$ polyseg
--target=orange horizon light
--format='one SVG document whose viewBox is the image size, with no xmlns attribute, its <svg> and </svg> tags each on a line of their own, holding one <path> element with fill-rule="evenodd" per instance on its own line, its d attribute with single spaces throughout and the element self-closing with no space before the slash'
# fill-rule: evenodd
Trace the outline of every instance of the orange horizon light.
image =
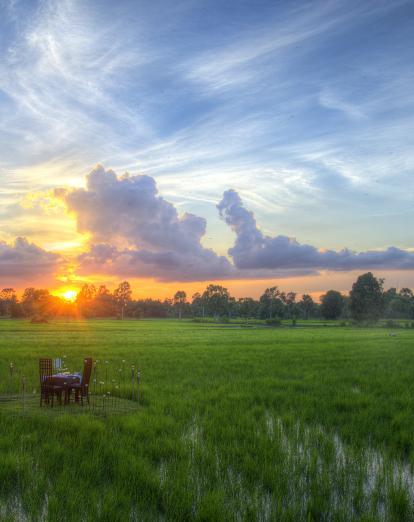
<svg viewBox="0 0 414 522">
<path fill-rule="evenodd" d="M 60 294 L 62 298 L 66 301 L 74 303 L 76 299 L 78 294 L 78 291 L 73 289 L 67 289 Z"/>
</svg>

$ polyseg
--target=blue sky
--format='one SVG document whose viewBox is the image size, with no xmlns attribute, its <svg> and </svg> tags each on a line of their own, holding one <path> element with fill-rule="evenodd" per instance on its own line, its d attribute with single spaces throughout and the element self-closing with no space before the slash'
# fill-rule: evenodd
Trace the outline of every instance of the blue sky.
<svg viewBox="0 0 414 522">
<path fill-rule="evenodd" d="M 1 0 L 0 35 L 0 239 L 10 242 L 22 235 L 46 250 L 67 250 L 77 229 L 60 207 L 51 211 L 38 204 L 22 204 L 30 194 L 44 194 L 57 187 L 84 187 L 86 174 L 98 163 L 119 173 L 145 174 L 156 179 L 160 194 L 182 212 L 192 212 L 208 222 L 202 244 L 225 256 L 234 242 L 234 233 L 219 216 L 216 206 L 227 189 L 234 189 L 253 213 L 262 232 L 270 236 L 285 235 L 319 248 L 363 251 L 393 247 L 408 250 L 414 248 L 411 226 L 414 216 L 414 76 L 413 1 L 325 1 L 321 2 L 233 1 L 37 1 Z M 400 279 L 410 282 L 413 274 L 405 272 Z"/>
</svg>

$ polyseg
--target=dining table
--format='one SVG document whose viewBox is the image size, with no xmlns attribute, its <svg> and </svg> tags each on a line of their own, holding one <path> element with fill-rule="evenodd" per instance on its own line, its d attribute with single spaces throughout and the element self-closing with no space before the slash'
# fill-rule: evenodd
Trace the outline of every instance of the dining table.
<svg viewBox="0 0 414 522">
<path fill-rule="evenodd" d="M 62 373 L 57 373 L 46 379 L 45 383 L 57 386 L 61 386 L 64 390 L 64 403 L 67 404 L 69 403 L 70 395 L 71 385 L 75 384 L 79 384 L 81 381 L 81 373 L 68 373 L 64 372 Z"/>
</svg>

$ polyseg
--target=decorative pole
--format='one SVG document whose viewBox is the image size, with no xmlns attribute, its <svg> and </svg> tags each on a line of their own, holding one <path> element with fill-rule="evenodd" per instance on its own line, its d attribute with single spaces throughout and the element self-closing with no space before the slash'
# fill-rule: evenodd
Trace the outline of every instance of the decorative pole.
<svg viewBox="0 0 414 522">
<path fill-rule="evenodd" d="M 137 401 L 138 405 L 140 401 L 140 388 L 141 374 L 140 370 L 138 370 L 137 375 Z"/>
<path fill-rule="evenodd" d="M 12 392 L 12 388 L 13 372 L 14 367 L 13 362 L 10 362 L 9 367 L 9 393 L 11 396 Z"/>
<path fill-rule="evenodd" d="M 25 401 L 26 383 L 26 378 L 24 375 L 22 378 L 22 393 L 23 397 L 22 398 L 23 412 L 25 412 Z"/>
<path fill-rule="evenodd" d="M 131 400 L 134 400 L 135 396 L 135 367 L 134 364 L 131 368 L 131 385 L 132 383 L 131 390 Z"/>
</svg>

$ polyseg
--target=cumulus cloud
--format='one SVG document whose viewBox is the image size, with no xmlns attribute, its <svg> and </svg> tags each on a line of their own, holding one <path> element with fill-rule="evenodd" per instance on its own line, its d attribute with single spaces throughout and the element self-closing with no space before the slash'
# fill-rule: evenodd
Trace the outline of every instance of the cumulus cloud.
<svg viewBox="0 0 414 522">
<path fill-rule="evenodd" d="M 253 213 L 244 207 L 242 200 L 236 191 L 230 190 L 224 192 L 222 200 L 217 206 L 221 216 L 236 234 L 235 245 L 227 251 L 232 258 L 236 267 L 241 270 L 250 269 L 286 269 L 329 270 L 344 271 L 358 269 L 414 269 L 414 252 L 392 247 L 379 251 L 354 252 L 348 249 L 339 251 L 319 249 L 311 245 L 301 244 L 294 239 L 281 235 L 273 237 L 264 235 L 257 226 Z"/>
<path fill-rule="evenodd" d="M 23 279 L 29 280 L 33 277 L 46 276 L 50 275 L 55 272 L 61 259 L 59 255 L 46 251 L 24 238 L 17 238 L 12 245 L 0 240 L 0 278 Z"/>
<path fill-rule="evenodd" d="M 145 175 L 131 176 L 117 176 L 115 172 L 98 165 L 87 177 L 87 189 L 56 190 L 54 194 L 65 202 L 69 211 L 76 215 L 78 231 L 91 234 L 90 250 L 79 258 L 81 270 L 88 271 L 94 270 L 139 277 L 155 277 L 162 280 L 202 280 L 229 277 L 233 272 L 233 267 L 226 257 L 218 256 L 213 250 L 202 247 L 201 241 L 206 231 L 206 220 L 188 212 L 180 216 L 174 206 L 159 195 L 154 178 Z"/>
</svg>

